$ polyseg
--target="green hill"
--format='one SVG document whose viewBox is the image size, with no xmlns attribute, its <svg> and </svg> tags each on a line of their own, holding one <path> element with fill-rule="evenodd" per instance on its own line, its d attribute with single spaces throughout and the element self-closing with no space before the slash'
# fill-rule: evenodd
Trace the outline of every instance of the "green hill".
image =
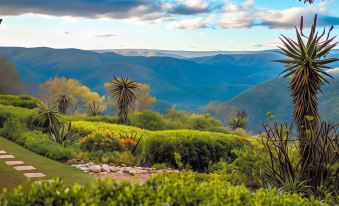
<svg viewBox="0 0 339 206">
<path fill-rule="evenodd" d="M 252 131 L 257 132 L 261 130 L 263 123 L 267 121 L 266 112 L 272 112 L 275 118 L 275 121 L 282 122 L 291 122 L 291 120 L 293 109 L 292 100 L 290 96 L 290 91 L 288 87 L 288 79 L 273 79 L 275 80 L 270 80 L 256 86 L 242 93 L 228 102 L 230 106 L 233 106 L 240 110 L 247 110 L 249 117 L 249 129 Z M 323 86 L 323 93 L 319 95 L 319 104 L 321 116 L 324 120 L 339 122 L 339 79 L 331 79 L 330 84 Z"/>
</svg>

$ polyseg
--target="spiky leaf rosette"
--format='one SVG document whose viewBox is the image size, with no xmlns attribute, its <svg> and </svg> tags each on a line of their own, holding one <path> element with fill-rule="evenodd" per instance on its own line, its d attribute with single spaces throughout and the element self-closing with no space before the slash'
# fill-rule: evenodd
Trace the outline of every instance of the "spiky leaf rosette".
<svg viewBox="0 0 339 206">
<path fill-rule="evenodd" d="M 140 84 L 135 81 L 122 77 L 118 78 L 114 77 L 114 79 L 108 84 L 107 89 L 108 93 L 112 96 L 114 97 L 118 107 L 118 114 L 119 118 L 122 123 L 126 123 L 128 114 L 130 110 L 130 106 L 132 102 L 136 99 L 136 93 L 139 89 L 140 88 Z"/>
<path fill-rule="evenodd" d="M 314 1 L 315 0 L 303 0 L 305 2 L 303 3 L 308 3 L 312 4 Z M 298 0 L 301 1 L 302 1 L 302 0 Z"/>
<path fill-rule="evenodd" d="M 72 103 L 73 101 L 72 97 L 67 95 L 60 95 L 56 100 L 56 102 L 58 106 L 59 111 L 64 114 L 66 114 L 67 110 Z"/>
<path fill-rule="evenodd" d="M 328 58 L 324 57 L 338 44 L 334 41 L 335 37 L 330 37 L 330 34 L 333 29 L 333 25 L 326 34 L 325 28 L 320 36 L 316 30 L 317 16 L 315 14 L 314 22 L 311 28 L 309 35 L 305 36 L 303 33 L 303 17 L 301 17 L 300 29 L 295 28 L 296 30 L 297 40 L 295 41 L 282 35 L 281 40 L 285 48 L 279 47 L 281 49 L 280 53 L 288 57 L 288 59 L 280 60 L 276 60 L 276 62 L 280 62 L 285 64 L 285 70 L 283 71 L 284 77 L 291 77 L 290 88 L 292 92 L 292 96 L 294 105 L 294 118 L 300 127 L 305 122 L 305 118 L 310 117 L 316 119 L 319 117 L 318 110 L 318 103 L 317 96 L 318 92 L 321 92 L 321 86 L 327 82 L 326 77 L 332 77 L 323 69 L 330 69 L 330 67 L 326 65 L 339 60 L 336 58 Z"/>
</svg>

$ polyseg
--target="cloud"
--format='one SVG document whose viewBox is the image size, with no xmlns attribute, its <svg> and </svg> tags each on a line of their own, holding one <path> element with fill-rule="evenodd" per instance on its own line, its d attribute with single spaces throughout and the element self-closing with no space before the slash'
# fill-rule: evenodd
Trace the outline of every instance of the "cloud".
<svg viewBox="0 0 339 206">
<path fill-rule="evenodd" d="M 318 26 L 339 25 L 339 18 L 334 16 L 330 16 L 326 8 L 327 4 L 326 3 L 322 3 L 315 5 L 309 5 L 305 7 L 294 7 L 286 9 L 280 10 L 267 9 L 259 8 L 255 7 L 254 0 L 247 0 L 240 4 L 236 4 L 232 1 L 225 5 L 222 17 L 219 22 L 219 25 L 224 28 L 250 28 L 254 26 L 266 26 L 272 29 L 280 29 L 293 28 L 299 21 L 301 16 L 304 16 L 305 24 L 306 26 L 310 26 L 313 20 L 314 14 L 319 13 Z"/>
<path fill-rule="evenodd" d="M 104 38 L 108 38 L 116 36 L 116 34 L 98 34 L 96 35 L 95 36 L 95 37 Z"/>
<path fill-rule="evenodd" d="M 177 0 L 175 3 L 171 4 L 167 4 L 167 8 L 169 12 L 169 13 L 185 15 L 190 15 L 208 12 L 210 11 L 210 4 L 203 0 Z"/>
<path fill-rule="evenodd" d="M 330 69 L 326 70 L 328 73 L 333 74 L 339 74 L 339 68 L 332 68 L 334 69 Z"/>
<path fill-rule="evenodd" d="M 108 18 L 121 19 L 133 17 L 138 17 L 143 18 L 145 14 L 145 16 L 149 16 L 150 13 L 158 12 L 160 8 L 159 1 L 137 0 L 98 0 L 94 1 L 82 0 L 58 0 L 54 1 L 38 0 L 12 1 L 14 0 L 2 0 L 0 3 L 0 13 L 3 15 L 19 15 L 23 14 L 32 13 L 42 14 L 54 16 L 67 16 L 93 18 Z"/>
<path fill-rule="evenodd" d="M 170 24 L 171 29 L 172 28 L 181 29 L 195 29 L 211 27 L 213 26 L 209 24 L 212 20 L 213 18 L 214 17 L 210 16 L 206 18 L 201 17 L 189 19 L 179 21 L 175 21 Z"/>
</svg>

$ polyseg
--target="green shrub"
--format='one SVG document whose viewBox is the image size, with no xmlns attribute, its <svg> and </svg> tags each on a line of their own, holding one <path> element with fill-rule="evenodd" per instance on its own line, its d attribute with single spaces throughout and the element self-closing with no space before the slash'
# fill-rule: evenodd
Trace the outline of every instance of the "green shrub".
<svg viewBox="0 0 339 206">
<path fill-rule="evenodd" d="M 24 108 L 17 107 L 11 106 L 0 105 L 0 119 L 6 119 L 1 128 L 0 129 L 0 135 L 17 143 L 38 154 L 57 160 L 67 160 L 73 157 L 73 148 L 63 148 L 61 145 L 51 142 L 46 134 L 44 134 L 40 131 L 33 131 L 30 129 L 36 129 L 31 124 L 35 111 Z"/>
<path fill-rule="evenodd" d="M 142 141 L 141 152 L 145 160 L 148 164 L 161 163 L 168 163 L 173 166 L 177 166 L 174 155 L 176 153 L 180 154 L 182 163 L 185 165 L 190 165 L 192 169 L 201 170 L 207 169 L 209 164 L 219 161 L 222 159 L 228 161 L 234 160 L 237 156 L 231 151 L 236 148 L 241 148 L 243 144 L 240 140 L 238 136 L 225 134 L 190 130 L 169 130 L 165 131 L 160 131 L 152 132 Z"/>
<path fill-rule="evenodd" d="M 0 104 L 5 105 L 10 105 L 14 106 L 27 108 L 32 109 L 30 108 L 35 108 L 36 106 L 37 99 L 31 96 L 27 95 L 10 95 L 0 94 Z"/>
<path fill-rule="evenodd" d="M 72 186 L 67 185 L 59 180 L 38 182 L 34 183 L 28 188 L 19 187 L 12 192 L 5 192 L 0 198 L 0 205 L 5 206 L 38 205 L 54 206 L 69 205 L 124 205 L 128 206 L 139 205 L 209 205 L 255 206 L 267 205 L 274 206 L 285 206 L 289 205 L 308 206 L 328 205 L 317 200 L 311 199 L 306 199 L 297 194 L 280 194 L 276 191 L 257 190 L 255 193 L 242 186 L 232 186 L 217 175 L 208 175 L 189 172 L 184 172 L 179 174 L 173 174 L 158 175 L 154 176 L 144 184 L 134 184 L 127 182 L 115 183 L 110 179 L 101 180 L 96 184 L 87 186 L 83 186 L 76 184 Z"/>
<path fill-rule="evenodd" d="M 120 141 L 120 139 L 116 137 L 98 134 L 92 134 L 94 135 L 89 135 L 82 139 L 81 138 L 80 148 L 85 151 L 95 152 L 96 151 L 108 152 L 117 151 L 124 151 L 124 147 Z"/>
<path fill-rule="evenodd" d="M 154 112 L 147 110 L 145 110 L 145 111 L 129 115 L 128 125 L 129 123 L 129 125 L 150 130 L 162 130 L 167 128 L 168 127 L 163 117 L 160 113 Z"/>
<path fill-rule="evenodd" d="M 69 121 L 81 121 L 98 122 L 102 122 L 116 124 L 118 123 L 118 119 L 117 117 L 105 116 L 97 115 L 99 116 L 91 116 L 78 115 L 74 116 L 63 116 L 62 120 L 66 122 Z"/>
</svg>

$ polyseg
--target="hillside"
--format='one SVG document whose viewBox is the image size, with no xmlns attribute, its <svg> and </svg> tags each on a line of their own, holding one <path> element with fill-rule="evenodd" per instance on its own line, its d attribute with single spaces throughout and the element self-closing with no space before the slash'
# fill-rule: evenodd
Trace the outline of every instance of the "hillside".
<svg viewBox="0 0 339 206">
<path fill-rule="evenodd" d="M 288 79 L 275 79 L 273 80 L 269 80 L 250 89 L 229 101 L 229 105 L 236 107 L 236 108 L 246 110 L 249 116 L 249 127 L 251 131 L 257 132 L 261 130 L 263 123 L 267 121 L 266 112 L 272 112 L 275 117 L 275 121 L 282 122 L 291 122 L 293 107 L 288 86 Z M 339 122 L 339 79 L 331 79 L 329 84 L 323 87 L 323 93 L 319 95 L 319 104 L 321 116 L 324 120 L 328 120 L 336 122 Z"/>
<path fill-rule="evenodd" d="M 36 87 L 41 83 L 55 76 L 63 76 L 77 79 L 99 93 L 104 94 L 103 84 L 113 78 L 113 76 L 127 76 L 140 82 L 150 84 L 152 91 L 152 95 L 156 96 L 160 101 L 170 105 L 174 104 L 183 109 L 190 109 L 194 110 L 212 100 L 226 101 L 246 90 L 263 81 L 274 78 L 281 70 L 281 65 L 271 62 L 267 63 L 263 63 L 261 59 L 274 59 L 276 54 L 269 53 L 257 54 L 258 55 L 249 54 L 248 58 L 253 59 L 249 65 L 244 64 L 244 60 L 236 56 L 237 54 L 218 55 L 216 58 L 234 58 L 232 62 L 224 61 L 220 61 L 216 64 L 208 61 L 204 62 L 193 59 L 178 59 L 171 57 L 163 57 L 125 56 L 110 52 L 103 53 L 74 49 L 54 49 L 43 47 L 37 48 L 1 47 L 0 54 L 5 56 L 16 65 L 20 78 L 27 83 Z"/>
</svg>

